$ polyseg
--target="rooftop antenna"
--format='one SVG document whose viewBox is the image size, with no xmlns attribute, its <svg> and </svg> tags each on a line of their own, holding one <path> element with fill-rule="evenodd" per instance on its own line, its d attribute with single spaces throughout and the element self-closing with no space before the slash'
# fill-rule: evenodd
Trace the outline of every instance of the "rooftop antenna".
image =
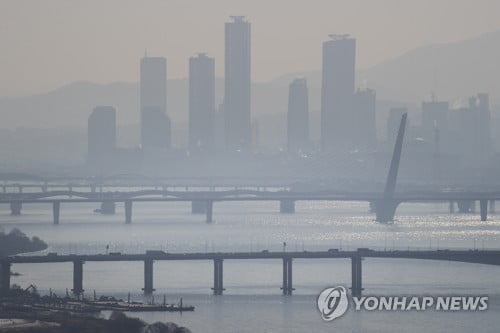
<svg viewBox="0 0 500 333">
<path fill-rule="evenodd" d="M 235 21 L 244 21 L 245 17 L 246 16 L 238 16 L 233 15 L 229 17 Z"/>
<path fill-rule="evenodd" d="M 328 36 L 332 39 L 336 41 L 337 40 L 342 40 L 347 39 L 351 36 L 348 34 L 329 34 Z"/>
</svg>

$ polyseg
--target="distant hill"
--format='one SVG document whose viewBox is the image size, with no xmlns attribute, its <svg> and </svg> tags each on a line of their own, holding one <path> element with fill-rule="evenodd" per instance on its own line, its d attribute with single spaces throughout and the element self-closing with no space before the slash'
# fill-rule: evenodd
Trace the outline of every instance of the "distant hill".
<svg viewBox="0 0 500 333">
<path fill-rule="evenodd" d="M 389 60 L 370 68 L 357 71 L 357 86 L 366 86 L 376 89 L 378 98 L 382 100 L 393 100 L 416 104 L 420 104 L 422 100 L 429 99 L 431 92 L 435 93 L 439 99 L 453 101 L 466 98 L 479 92 L 489 92 L 493 103 L 500 105 L 500 31 L 496 31 L 471 39 L 454 43 L 435 44 L 415 49 L 393 59 Z M 288 74 L 273 80 L 274 85 L 284 85 L 295 77 L 302 76 L 307 78 L 310 88 L 316 91 L 321 87 L 321 72 L 317 71 Z"/>
<path fill-rule="evenodd" d="M 367 80 L 369 85 L 374 87 L 377 91 L 378 96 L 383 99 L 389 98 L 411 102 L 419 102 L 423 99 L 429 97 L 431 92 L 435 88 L 438 98 L 451 101 L 473 95 L 479 92 L 489 92 L 494 103 L 500 103 L 500 30 L 482 35 L 476 38 L 455 43 L 437 44 L 416 49 L 394 59 L 390 60 L 364 71 L 358 72 L 358 83 Z"/>
</svg>

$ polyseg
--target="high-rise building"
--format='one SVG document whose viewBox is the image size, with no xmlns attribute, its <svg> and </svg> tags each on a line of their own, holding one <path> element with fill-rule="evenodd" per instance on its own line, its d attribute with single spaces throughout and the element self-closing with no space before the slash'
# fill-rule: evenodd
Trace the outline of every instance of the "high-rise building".
<svg viewBox="0 0 500 333">
<path fill-rule="evenodd" d="M 168 116 L 157 108 L 144 108 L 141 113 L 142 117 L 141 128 L 141 147 L 146 150 L 153 149 L 168 149 L 171 145 L 171 124 Z"/>
<path fill-rule="evenodd" d="M 479 120 L 478 121 L 478 127 L 477 131 L 478 135 L 478 158 L 483 167 L 488 165 L 492 149 L 491 130 L 491 116 L 489 99 L 489 95 L 485 93 L 480 93 L 473 99 L 475 106 L 475 110 L 477 111 Z"/>
<path fill-rule="evenodd" d="M 354 145 L 357 149 L 367 151 L 373 150 L 376 146 L 377 141 L 376 128 L 376 94 L 374 90 L 370 89 L 358 89 L 353 97 L 352 113 L 353 121 L 353 126 L 355 126 L 356 130 L 353 140 Z"/>
<path fill-rule="evenodd" d="M 288 122 L 287 131 L 287 135 L 288 151 L 291 153 L 303 152 L 307 150 L 309 145 L 309 125 L 308 102 L 308 93 L 307 82 L 305 78 L 297 78 L 289 85 L 288 106 L 288 111 L 287 118 Z"/>
<path fill-rule="evenodd" d="M 110 106 L 96 106 L 93 110 L 88 119 L 88 163 L 92 170 L 104 171 L 110 164 L 116 151 L 116 111 L 114 107 Z"/>
<path fill-rule="evenodd" d="M 450 142 L 449 125 L 449 103 L 444 101 L 437 101 L 434 96 L 433 96 L 431 101 L 424 101 L 422 104 L 422 119 L 421 134 L 425 140 L 432 144 L 435 153 L 439 153 L 442 149 L 449 150 L 449 145 L 453 143 Z"/>
<path fill-rule="evenodd" d="M 251 135 L 251 113 L 250 109 L 251 105 L 251 24 L 242 16 L 232 16 L 232 22 L 225 23 L 225 92 L 224 99 L 226 148 L 228 151 L 245 150 L 250 150 L 252 142 Z"/>
<path fill-rule="evenodd" d="M 167 114 L 166 99 L 167 90 L 166 67 L 166 59 L 162 57 L 149 57 L 147 56 L 141 59 L 140 72 L 140 96 L 141 130 L 141 144 L 143 149 L 158 148 L 165 149 L 170 148 L 171 142 L 171 129 L 170 120 Z"/>
<path fill-rule="evenodd" d="M 214 147 L 217 152 L 221 152 L 225 151 L 225 120 L 224 103 L 220 103 L 217 111 L 214 115 Z"/>
<path fill-rule="evenodd" d="M 355 39 L 351 38 L 347 35 L 329 35 L 332 39 L 323 43 L 322 85 L 321 98 L 321 143 L 323 151 L 340 151 L 348 149 L 352 147 L 353 129 L 353 122 L 351 113 L 353 96 L 355 84 Z"/>
<path fill-rule="evenodd" d="M 214 146 L 214 124 L 215 102 L 215 70 L 214 59 L 207 56 L 202 53 L 195 57 L 191 57 L 189 61 L 189 146 L 191 152 L 212 150 Z"/>
</svg>

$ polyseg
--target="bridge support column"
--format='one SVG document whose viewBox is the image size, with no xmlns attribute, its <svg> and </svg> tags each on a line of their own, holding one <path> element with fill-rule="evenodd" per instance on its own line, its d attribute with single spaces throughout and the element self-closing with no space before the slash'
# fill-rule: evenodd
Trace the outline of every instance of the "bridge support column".
<svg viewBox="0 0 500 333">
<path fill-rule="evenodd" d="M 206 203 L 206 223 L 213 223 L 213 201 L 209 200 L 207 200 Z"/>
<path fill-rule="evenodd" d="M 224 290 L 223 285 L 223 259 L 219 258 L 215 259 L 214 260 L 214 281 L 213 294 L 216 295 L 222 295 Z"/>
<path fill-rule="evenodd" d="M 457 204 L 459 212 L 463 214 L 470 213 L 472 212 L 473 201 L 469 200 L 460 200 L 456 202 L 458 203 Z"/>
<path fill-rule="evenodd" d="M 125 223 L 127 224 L 131 224 L 132 222 L 132 202 L 131 200 L 127 200 L 124 202 L 125 216 Z"/>
<path fill-rule="evenodd" d="M 377 221 L 382 223 L 386 223 L 390 222 L 394 220 L 395 213 L 397 208 L 399 204 L 399 202 L 391 199 L 383 199 L 375 202 L 376 220 Z"/>
<path fill-rule="evenodd" d="M 372 213 L 376 213 L 376 206 L 375 202 L 371 201 L 369 203 L 369 212 Z"/>
<path fill-rule="evenodd" d="M 114 215 L 116 211 L 116 207 L 115 202 L 109 201 L 103 201 L 101 204 L 100 213 L 106 215 Z"/>
<path fill-rule="evenodd" d="M 16 216 L 17 216 L 21 215 L 22 203 L 23 202 L 17 201 L 13 201 L 11 202 L 10 203 L 11 215 Z"/>
<path fill-rule="evenodd" d="M 452 214 L 453 214 L 455 209 L 455 205 L 454 201 L 449 201 L 449 213 Z"/>
<path fill-rule="evenodd" d="M 0 265 L 0 296 L 2 295 L 6 295 L 9 291 L 10 290 L 10 286 L 11 270 L 10 271 L 11 264 L 8 262 L 2 262 Z"/>
<path fill-rule="evenodd" d="M 73 262 L 73 288 L 72 290 L 73 294 L 78 296 L 82 294 L 84 292 L 83 285 L 83 261 L 81 260 L 76 260 L 74 261 Z"/>
<path fill-rule="evenodd" d="M 280 200 L 280 213 L 289 214 L 295 213 L 295 201 L 291 200 Z"/>
<path fill-rule="evenodd" d="M 55 225 L 59 225 L 60 219 L 60 203 L 59 201 L 55 201 L 52 203 L 53 217 L 53 224 Z"/>
<path fill-rule="evenodd" d="M 205 214 L 206 212 L 207 205 L 206 204 L 204 201 L 197 200 L 193 200 L 191 203 L 191 210 L 192 214 Z"/>
<path fill-rule="evenodd" d="M 355 257 L 351 257 L 351 267 L 352 271 L 351 275 L 352 279 L 352 285 L 351 290 L 352 296 L 361 296 L 363 288 L 362 287 L 362 266 L 361 262 L 362 258 L 358 256 L 353 256 Z"/>
<path fill-rule="evenodd" d="M 487 216 L 488 200 L 480 200 L 480 211 L 481 221 L 485 221 L 487 220 Z"/>
<path fill-rule="evenodd" d="M 144 262 L 144 286 L 143 290 L 145 294 L 152 294 L 155 290 L 153 287 L 153 260 L 151 259 L 146 259 Z"/>
<path fill-rule="evenodd" d="M 282 288 L 283 295 L 292 295 L 292 291 L 294 290 L 293 286 L 292 277 L 292 258 L 283 258 L 283 282 L 281 290 Z"/>
<path fill-rule="evenodd" d="M 495 214 L 495 200 L 489 200 L 489 213 L 494 214 Z"/>
</svg>

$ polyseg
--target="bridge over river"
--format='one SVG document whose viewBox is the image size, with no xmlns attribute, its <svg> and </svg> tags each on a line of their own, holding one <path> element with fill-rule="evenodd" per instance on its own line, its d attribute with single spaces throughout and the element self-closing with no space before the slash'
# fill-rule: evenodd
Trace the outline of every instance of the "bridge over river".
<svg viewBox="0 0 500 333">
<path fill-rule="evenodd" d="M 222 295 L 224 290 L 223 283 L 223 261 L 228 260 L 277 260 L 282 262 L 283 268 L 283 277 L 281 290 L 284 295 L 291 295 L 293 291 L 293 272 L 292 265 L 294 259 L 304 259 L 308 260 L 321 259 L 351 259 L 351 292 L 354 297 L 362 294 L 362 259 L 367 258 L 395 258 L 406 259 L 439 260 L 496 265 L 500 265 L 500 250 L 435 250 L 417 251 L 413 250 L 401 251 L 394 250 L 390 251 L 377 251 L 359 247 L 356 251 L 343 251 L 336 249 L 331 249 L 327 251 L 313 252 L 306 251 L 298 252 L 270 252 L 266 251 L 258 252 L 167 253 L 162 251 L 147 251 L 143 254 L 125 254 L 117 253 L 90 255 L 58 255 L 54 253 L 43 256 L 16 256 L 0 258 L 0 292 L 5 293 L 10 287 L 10 276 L 12 264 L 58 263 L 73 262 L 73 293 L 79 295 L 84 292 L 83 283 L 83 267 L 85 262 L 126 262 L 139 261 L 144 262 L 144 286 L 143 291 L 147 294 L 153 293 L 153 266 L 155 261 L 192 261 L 195 265 L 197 261 L 213 261 L 213 272 L 214 280 L 212 289 L 215 295 Z M 325 281 L 325 283 L 333 283 L 336 281 Z"/>
<path fill-rule="evenodd" d="M 398 206 L 404 202 L 449 202 L 451 212 L 456 202 L 461 211 L 470 211 L 474 202 L 479 201 L 481 221 L 486 221 L 488 212 L 488 203 L 492 211 L 496 200 L 500 200 L 500 191 L 479 192 L 475 191 L 409 192 L 402 193 L 396 191 L 396 184 L 403 144 L 406 125 L 407 115 L 403 114 L 401 121 L 384 190 L 383 192 L 337 192 L 333 190 L 301 192 L 293 190 L 286 186 L 269 190 L 258 185 L 254 188 L 238 189 L 224 189 L 213 186 L 206 190 L 190 191 L 187 185 L 184 191 L 179 191 L 176 187 L 170 189 L 165 186 L 160 188 L 117 191 L 96 191 L 95 186 L 89 191 L 74 191 L 71 186 L 66 190 L 49 189 L 45 184 L 41 192 L 23 192 L 23 186 L 19 185 L 19 192 L 8 192 L 5 183 L 0 194 L 0 203 L 10 204 L 12 215 L 20 215 L 23 203 L 51 203 L 53 211 L 53 224 L 59 224 L 61 203 L 94 202 L 101 202 L 101 213 L 115 213 L 115 202 L 124 202 L 125 222 L 132 223 L 132 202 L 147 201 L 191 201 L 193 213 L 206 213 L 206 223 L 213 223 L 213 202 L 230 201 L 279 201 L 281 213 L 295 213 L 295 201 L 367 201 L 375 212 L 377 221 L 385 223 L 393 220 Z"/>
</svg>

